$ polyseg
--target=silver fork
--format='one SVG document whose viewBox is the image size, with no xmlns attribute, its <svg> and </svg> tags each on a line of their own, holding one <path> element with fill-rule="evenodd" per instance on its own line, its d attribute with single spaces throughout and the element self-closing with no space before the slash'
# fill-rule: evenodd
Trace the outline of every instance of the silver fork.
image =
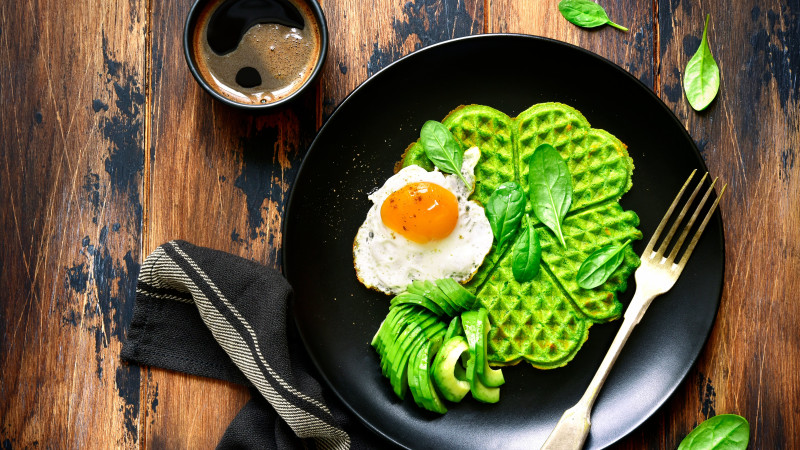
<svg viewBox="0 0 800 450">
<path fill-rule="evenodd" d="M 717 179 L 715 178 L 698 205 L 671 251 L 667 253 L 670 242 L 702 186 L 708 174 L 703 176 L 659 246 L 657 250 L 653 250 L 662 232 L 695 174 L 696 169 L 689 177 L 674 200 L 654 233 L 642 255 L 641 265 L 635 273 L 636 291 L 625 313 L 622 325 L 585 393 L 576 405 L 565 411 L 541 449 L 556 450 L 581 449 L 588 435 L 591 423 L 590 416 L 594 402 L 621 350 L 634 328 L 640 321 L 653 299 L 671 289 L 677 280 L 715 209 L 727 185 L 724 186 L 685 249 L 680 260 L 676 263 L 676 257 L 691 228 L 714 188 Z"/>
</svg>

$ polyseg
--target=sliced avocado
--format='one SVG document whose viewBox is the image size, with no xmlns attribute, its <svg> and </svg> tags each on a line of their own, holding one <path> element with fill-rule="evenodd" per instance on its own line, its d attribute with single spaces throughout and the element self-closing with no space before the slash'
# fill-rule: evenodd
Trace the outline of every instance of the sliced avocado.
<svg viewBox="0 0 800 450">
<path fill-rule="evenodd" d="M 382 358 L 383 356 L 387 340 L 394 337 L 391 332 L 398 317 L 402 310 L 395 308 L 391 308 L 376 334 L 373 338 L 372 345 Z"/>
<path fill-rule="evenodd" d="M 468 383 L 466 371 L 464 364 L 468 363 L 469 359 L 469 351 L 462 353 L 461 358 L 461 364 L 455 364 L 454 369 L 454 375 L 457 380 L 461 381 L 465 381 Z"/>
<path fill-rule="evenodd" d="M 385 369 L 383 373 L 389 381 L 398 397 L 405 398 L 406 392 L 406 372 L 408 369 L 408 358 L 411 350 L 414 346 L 414 342 L 421 337 L 421 330 L 416 327 L 407 327 L 398 338 L 389 356 L 385 358 L 386 364 L 381 364 Z"/>
<path fill-rule="evenodd" d="M 446 332 L 446 325 L 440 320 L 438 320 L 425 329 L 425 334 L 428 339 L 438 339 L 442 338 Z"/>
<path fill-rule="evenodd" d="M 476 296 L 464 288 L 461 284 L 450 278 L 436 280 L 436 284 L 440 289 L 459 309 L 461 311 L 471 310 L 475 305 L 477 298 Z"/>
<path fill-rule="evenodd" d="M 408 291 L 392 299 L 389 312 L 370 342 L 380 356 L 382 373 L 389 379 L 395 393 L 402 399 L 410 389 L 415 402 L 420 406 L 431 411 L 445 414 L 447 410 L 440 397 L 453 401 L 460 401 L 469 390 L 478 401 L 491 403 L 499 400 L 499 391 L 495 386 L 503 383 L 502 374 L 489 368 L 486 356 L 486 337 L 490 326 L 486 310 L 459 312 L 475 303 L 475 297 L 452 279 L 436 281 L 416 281 L 408 286 Z M 443 316 L 452 316 L 448 324 L 442 321 Z M 448 347 L 439 351 L 445 341 Z"/>
<path fill-rule="evenodd" d="M 379 336 L 386 322 L 386 317 L 380 324 L 378 329 L 372 339 L 370 343 L 370 345 L 378 351 L 381 352 L 378 350 L 379 344 Z"/>
<path fill-rule="evenodd" d="M 417 280 L 415 280 L 407 287 L 407 291 L 411 293 L 423 296 L 436 303 L 445 313 L 447 315 L 451 317 L 456 314 L 456 310 L 444 294 L 430 281 L 425 282 Z"/>
<path fill-rule="evenodd" d="M 486 309 L 482 308 L 479 311 L 479 315 L 482 319 L 483 325 L 483 332 L 480 337 L 481 346 L 483 349 L 477 356 L 476 364 L 483 364 L 483 370 L 478 372 L 481 381 L 488 387 L 499 387 L 505 383 L 504 376 L 501 369 L 493 369 L 489 366 L 487 354 L 488 344 L 488 334 L 491 328 L 490 322 L 488 318 L 488 313 Z"/>
<path fill-rule="evenodd" d="M 414 365 L 410 367 L 410 371 L 417 372 L 413 375 L 417 384 L 417 390 L 421 397 L 420 401 L 425 409 L 442 414 L 446 413 L 447 409 L 437 394 L 431 381 L 429 368 L 432 360 L 441 341 L 433 340 L 429 340 L 419 348 Z"/>
<path fill-rule="evenodd" d="M 403 352 L 401 357 L 397 362 L 397 370 L 390 374 L 389 379 L 395 393 L 400 399 L 404 399 L 409 387 L 409 364 L 411 364 L 413 358 L 419 347 L 426 340 L 420 332 L 408 340 L 409 345 Z"/>
<path fill-rule="evenodd" d="M 460 313 L 462 309 L 447 296 L 438 286 L 435 282 L 428 280 L 423 282 L 426 289 L 435 299 L 436 303 L 448 305 L 453 312 L 454 313 L 450 314 L 451 317 Z"/>
<path fill-rule="evenodd" d="M 463 336 L 463 328 L 461 325 L 461 321 L 460 316 L 455 316 L 451 320 L 444 337 L 444 342 L 455 336 Z"/>
<path fill-rule="evenodd" d="M 392 352 L 394 351 L 399 338 L 408 325 L 416 318 L 422 309 L 416 306 L 408 305 L 402 305 L 399 307 L 390 309 L 390 313 L 386 320 L 382 330 L 379 335 L 378 340 L 379 345 L 376 349 L 381 357 L 381 368 L 383 374 L 389 376 L 392 359 Z"/>
<path fill-rule="evenodd" d="M 478 314 L 478 311 L 466 311 L 461 314 L 461 322 L 464 330 L 464 334 L 468 343 L 471 352 L 473 354 L 483 327 Z"/>
<path fill-rule="evenodd" d="M 385 344 L 394 341 L 396 338 L 409 323 L 411 323 L 425 310 L 415 305 L 402 304 L 393 309 L 397 310 L 396 315 L 387 330 L 387 334 L 384 340 Z"/>
<path fill-rule="evenodd" d="M 478 349 L 479 338 L 483 333 L 483 323 L 479 315 L 478 311 L 465 311 L 461 316 L 466 338 L 468 344 L 470 357 L 467 362 L 466 373 L 466 378 L 470 385 L 470 391 L 475 399 L 487 403 L 493 403 L 499 400 L 499 388 L 488 388 L 482 382 L 477 372 L 476 365 L 477 356 L 482 349 Z M 477 365 L 481 369 L 483 365 Z"/>
<path fill-rule="evenodd" d="M 407 317 L 412 311 L 405 308 L 392 308 L 379 333 L 377 343 L 376 349 L 381 357 L 381 369 L 385 375 L 388 362 L 388 358 L 393 348 L 394 344 L 404 329 L 408 322 Z"/>
<path fill-rule="evenodd" d="M 412 342 L 421 332 L 421 328 L 408 324 L 403 330 L 388 347 L 386 354 L 381 363 L 385 375 L 390 378 L 398 366 L 398 364 L 410 342 Z"/>
<path fill-rule="evenodd" d="M 424 309 L 415 306 L 412 308 L 407 308 L 400 312 L 388 330 L 389 333 L 384 341 L 385 348 L 383 352 L 387 358 L 391 359 L 393 354 L 397 351 L 397 346 L 400 342 L 404 332 L 422 322 L 425 321 L 432 323 L 437 320 L 436 316 Z"/>
<path fill-rule="evenodd" d="M 390 309 L 388 314 L 381 324 L 378 330 L 372 340 L 371 344 L 382 357 L 385 342 L 390 333 L 390 329 L 397 317 L 398 311 L 394 309 Z"/>
<path fill-rule="evenodd" d="M 468 380 L 470 384 L 470 390 L 473 397 L 477 400 L 486 403 L 495 403 L 499 401 L 499 397 L 500 389 L 497 387 L 488 387 L 483 384 L 476 372 L 475 365 L 475 358 L 473 357 L 468 361 L 468 365 L 466 371 Z"/>
<path fill-rule="evenodd" d="M 462 358 L 462 363 L 466 367 L 470 359 L 474 360 L 475 348 L 477 341 L 478 332 L 475 331 L 478 321 L 477 311 L 466 311 L 461 314 L 461 322 L 463 329 L 463 333 L 468 343 L 469 348 L 469 352 L 467 356 Z"/>
<path fill-rule="evenodd" d="M 390 380 L 395 392 L 402 400 L 405 396 L 407 385 L 407 374 L 409 358 L 419 345 L 417 341 L 421 339 L 427 340 L 425 336 L 425 329 L 437 318 L 431 317 L 414 324 L 410 324 L 399 338 L 390 357 L 390 368 L 387 376 Z"/>
<path fill-rule="evenodd" d="M 424 296 L 407 292 L 404 292 L 394 297 L 391 301 L 390 306 L 396 306 L 402 304 L 415 304 L 427 309 L 439 316 L 444 315 L 444 311 L 436 303 Z"/>
<path fill-rule="evenodd" d="M 475 367 L 476 372 L 482 383 L 490 387 L 496 387 L 504 384 L 504 380 L 501 370 L 490 369 L 486 355 L 486 336 L 488 332 L 488 327 L 487 309 L 481 308 L 477 311 L 469 311 L 462 313 L 462 322 L 467 340 Z"/>
<path fill-rule="evenodd" d="M 462 354 L 469 351 L 469 347 L 466 340 L 463 336 L 454 336 L 445 340 L 441 348 L 437 353 L 433 365 L 433 377 L 439 390 L 444 398 L 453 402 L 459 402 L 470 390 L 470 383 L 464 379 L 459 379 L 456 375 L 456 368 L 460 367 L 463 374 L 465 369 L 458 363 Z"/>
<path fill-rule="evenodd" d="M 421 352 L 422 345 L 424 345 L 424 340 L 420 339 L 418 345 L 415 345 L 408 363 L 407 379 L 408 387 L 416 404 L 422 408 L 426 408 L 424 401 L 424 395 L 421 386 L 421 381 L 419 363 L 419 355 Z"/>
</svg>

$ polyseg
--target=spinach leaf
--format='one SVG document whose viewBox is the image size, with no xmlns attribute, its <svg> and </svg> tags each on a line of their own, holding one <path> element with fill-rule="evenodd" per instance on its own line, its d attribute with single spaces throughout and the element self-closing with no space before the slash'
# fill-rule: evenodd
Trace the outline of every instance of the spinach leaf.
<svg viewBox="0 0 800 450">
<path fill-rule="evenodd" d="M 732 414 L 723 414 L 710 418 L 696 427 L 679 445 L 678 450 L 722 449 L 729 450 L 742 450 L 746 449 L 749 439 L 749 424 L 746 419 L 738 415 Z"/>
<path fill-rule="evenodd" d="M 491 195 L 486 205 L 485 212 L 496 240 L 498 250 L 502 249 L 505 243 L 515 235 L 522 219 L 525 208 L 525 200 L 523 191 L 520 185 L 515 182 L 507 182 L 501 184 Z"/>
<path fill-rule="evenodd" d="M 537 218 L 553 231 L 558 238 L 562 246 L 566 247 L 561 226 L 564 217 L 571 206 L 573 191 L 571 177 L 568 167 L 556 149 L 548 144 L 541 144 L 535 150 L 530 159 L 529 168 L 529 194 L 533 210 Z"/>
<path fill-rule="evenodd" d="M 530 225 L 528 215 L 524 215 L 525 227 L 519 235 L 512 248 L 512 272 L 516 281 L 520 283 L 530 281 L 535 277 L 539 270 L 541 259 L 541 245 L 534 227 Z"/>
<path fill-rule="evenodd" d="M 592 289 L 603 284 L 623 262 L 624 256 L 623 251 L 630 242 L 628 239 L 623 245 L 611 245 L 605 246 L 592 253 L 581 265 L 576 275 L 577 283 L 581 288 L 588 289 Z"/>
<path fill-rule="evenodd" d="M 562 0 L 558 6 L 559 10 L 564 18 L 570 22 L 580 27 L 591 28 L 601 26 L 607 24 L 623 31 L 628 31 L 628 28 L 622 26 L 611 21 L 602 7 L 596 3 L 590 0 Z"/>
<path fill-rule="evenodd" d="M 468 187 L 469 185 L 461 173 L 463 157 L 461 148 L 448 128 L 439 122 L 430 120 L 423 125 L 420 135 L 422 144 L 426 155 L 441 171 L 457 175 Z"/>
<path fill-rule="evenodd" d="M 695 110 L 699 111 L 705 109 L 713 100 L 716 96 L 719 90 L 720 80 L 720 72 L 709 47 L 707 38 L 708 24 L 710 15 L 707 15 L 704 29 L 700 46 L 697 51 L 688 62 L 685 69 L 683 82 L 686 96 L 689 103 Z"/>
</svg>

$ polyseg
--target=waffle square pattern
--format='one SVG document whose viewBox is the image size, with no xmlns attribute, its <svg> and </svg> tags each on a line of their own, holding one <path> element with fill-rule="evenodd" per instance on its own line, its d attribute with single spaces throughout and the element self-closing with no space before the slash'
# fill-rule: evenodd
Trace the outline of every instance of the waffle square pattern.
<svg viewBox="0 0 800 450">
<path fill-rule="evenodd" d="M 489 335 L 489 360 L 494 365 L 512 365 L 524 360 L 541 369 L 561 367 L 572 359 L 587 339 L 591 325 L 616 319 L 622 315 L 622 305 L 616 296 L 626 290 L 628 278 L 641 262 L 630 246 L 626 247 L 623 263 L 604 284 L 593 289 L 582 289 L 576 282 L 577 269 L 591 253 L 604 246 L 642 238 L 638 216 L 632 211 L 625 211 L 617 201 L 632 187 L 633 162 L 624 144 L 607 131 L 592 128 L 586 118 L 576 109 L 562 103 L 540 103 L 532 106 L 514 118 L 488 106 L 476 105 L 461 106 L 452 112 L 441 122 L 448 127 L 464 149 L 478 145 L 482 157 L 475 170 L 476 188 L 470 199 L 485 204 L 498 185 L 507 181 L 518 181 L 527 192 L 529 160 L 535 149 L 545 143 L 552 145 L 566 162 L 572 178 L 573 200 L 562 226 L 567 246 L 563 247 L 549 229 L 537 220 L 529 204 L 527 210 L 541 242 L 542 252 L 541 268 L 532 282 L 518 283 L 512 274 L 510 245 L 500 251 L 494 246 L 476 274 L 466 286 L 489 312 L 492 328 Z M 431 169 L 420 143 L 410 144 L 403 158 L 402 165 L 418 164 Z"/>
</svg>

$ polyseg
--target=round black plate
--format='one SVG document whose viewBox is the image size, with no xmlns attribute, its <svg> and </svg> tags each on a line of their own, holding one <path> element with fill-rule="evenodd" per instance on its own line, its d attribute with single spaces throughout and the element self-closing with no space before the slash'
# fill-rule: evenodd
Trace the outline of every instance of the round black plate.
<svg viewBox="0 0 800 450">
<path fill-rule="evenodd" d="M 293 309 L 298 328 L 314 363 L 335 393 L 366 424 L 390 440 L 407 447 L 488 448 L 539 448 L 563 412 L 581 397 L 622 321 L 593 326 L 585 346 L 566 367 L 542 372 L 524 364 L 505 369 L 506 380 L 499 404 L 485 405 L 468 398 L 440 417 L 417 408 L 410 398 L 399 402 L 380 373 L 378 356 L 368 344 L 388 310 L 389 297 L 366 289 L 357 281 L 352 262 L 352 241 L 370 206 L 367 195 L 386 181 L 407 145 L 417 139 L 422 124 L 429 119 L 441 120 L 449 111 L 462 104 L 485 104 L 515 116 L 535 102 L 563 101 L 581 111 L 595 128 L 606 129 L 627 144 L 635 165 L 633 189 L 622 198 L 622 206 L 639 214 L 645 239 L 634 246 L 639 254 L 692 168 L 707 171 L 693 141 L 668 108 L 648 88 L 619 67 L 583 49 L 552 40 L 518 35 L 483 35 L 445 42 L 418 51 L 388 66 L 356 89 L 331 116 L 313 143 L 299 171 L 286 211 L 283 248 L 285 273 L 295 290 Z M 718 310 L 724 271 L 723 225 L 717 212 L 675 287 L 653 303 L 617 361 L 594 407 L 591 432 L 586 448 L 605 447 L 629 433 L 657 410 L 684 379 L 705 343 Z M 634 288 L 633 278 L 621 300 L 627 305 Z"/>
</svg>

